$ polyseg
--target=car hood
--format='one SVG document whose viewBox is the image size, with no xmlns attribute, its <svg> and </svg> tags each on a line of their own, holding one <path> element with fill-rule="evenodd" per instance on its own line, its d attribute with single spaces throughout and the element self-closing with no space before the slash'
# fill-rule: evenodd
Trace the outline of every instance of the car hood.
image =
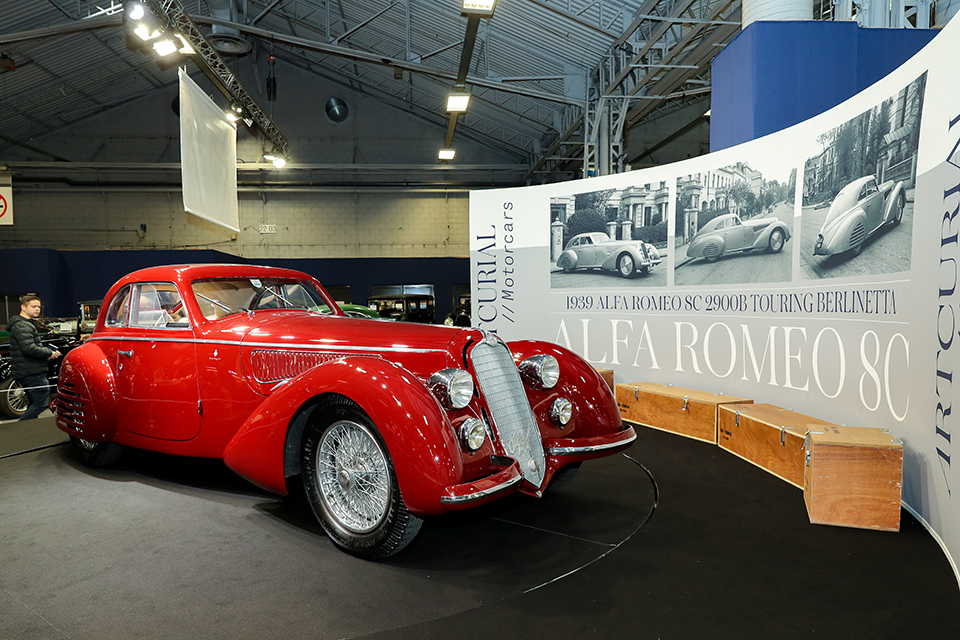
<svg viewBox="0 0 960 640">
<path fill-rule="evenodd" d="M 764 228 L 768 226 L 776 220 L 773 218 L 764 218 L 762 219 L 754 219 L 742 220 L 742 224 L 746 226 L 751 228 L 756 231 Z"/>
<path fill-rule="evenodd" d="M 240 315 L 226 319 L 227 324 L 216 331 L 235 340 L 240 337 L 242 349 L 249 355 L 254 350 L 281 347 L 292 352 L 317 350 L 338 355 L 364 355 L 383 358 L 397 363 L 419 376 L 427 376 L 441 368 L 461 365 L 456 357 L 460 342 L 464 344 L 472 338 L 479 341 L 484 335 L 477 329 L 411 323 L 358 319 L 341 316 L 318 315 L 301 311 L 259 311 L 252 316 Z"/>
</svg>

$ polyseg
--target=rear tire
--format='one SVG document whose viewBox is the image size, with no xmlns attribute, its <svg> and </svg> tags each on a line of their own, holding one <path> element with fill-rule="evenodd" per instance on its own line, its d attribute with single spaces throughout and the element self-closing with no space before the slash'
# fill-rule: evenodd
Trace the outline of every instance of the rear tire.
<svg viewBox="0 0 960 640">
<path fill-rule="evenodd" d="M 18 418 L 24 414 L 29 403 L 25 392 L 19 382 L 15 378 L 10 377 L 0 383 L 0 414 L 10 418 Z"/>
<path fill-rule="evenodd" d="M 387 557 L 401 550 L 413 540 L 422 525 L 422 520 L 410 513 L 403 502 L 390 454 L 373 422 L 351 401 L 343 399 L 320 409 L 320 415 L 305 428 L 302 452 L 302 474 L 306 496 L 317 519 L 332 541 L 344 551 L 360 558 L 375 560 Z"/>
</svg>

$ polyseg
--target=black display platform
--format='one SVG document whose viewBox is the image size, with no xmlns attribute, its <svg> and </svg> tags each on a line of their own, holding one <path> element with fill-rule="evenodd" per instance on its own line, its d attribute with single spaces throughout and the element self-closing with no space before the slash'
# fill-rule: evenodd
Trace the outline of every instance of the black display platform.
<svg viewBox="0 0 960 640">
<path fill-rule="evenodd" d="M 800 491 L 713 446 L 643 428 L 629 454 L 651 471 L 661 496 L 653 518 L 637 531 L 654 506 L 654 486 L 644 470 L 622 455 L 586 464 L 571 482 L 541 500 L 511 499 L 481 510 L 430 520 L 412 545 L 384 563 L 365 562 L 338 552 L 323 534 L 300 495 L 282 499 L 251 486 L 216 461 L 186 459 L 131 450 L 110 470 L 89 470 L 75 461 L 68 446 L 54 445 L 0 458 L 0 638 L 96 640 L 142 638 L 466 638 L 527 636 L 541 638 L 849 638 L 956 637 L 960 630 L 960 589 L 947 560 L 933 538 L 906 512 L 900 534 L 809 525 Z M 0 450 L 25 427 L 61 439 L 50 418 L 24 423 L 0 423 Z"/>
</svg>

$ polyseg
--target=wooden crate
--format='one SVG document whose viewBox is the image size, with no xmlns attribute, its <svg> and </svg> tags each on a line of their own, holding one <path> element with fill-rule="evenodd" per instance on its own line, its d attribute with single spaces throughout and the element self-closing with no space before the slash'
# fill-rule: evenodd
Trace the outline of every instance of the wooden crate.
<svg viewBox="0 0 960 640">
<path fill-rule="evenodd" d="M 822 429 L 811 428 L 807 444 L 804 483 L 804 496 L 811 523 L 894 531 L 898 531 L 900 522 L 903 450 L 902 443 L 887 431 L 875 428 L 829 426 Z"/>
<path fill-rule="evenodd" d="M 774 475 L 801 489 L 804 485 L 804 443 L 807 431 L 823 426 L 834 426 L 827 422 L 769 404 L 724 404 L 719 406 L 718 421 L 718 446 L 764 469 Z"/>
<path fill-rule="evenodd" d="M 612 392 L 614 389 L 614 370 L 610 369 L 597 369 L 598 372 L 607 384 Z"/>
<path fill-rule="evenodd" d="M 730 403 L 752 403 L 751 399 L 712 393 L 653 383 L 637 383 L 617 384 L 615 391 L 622 419 L 646 426 L 713 443 L 717 443 L 717 406 Z"/>
</svg>

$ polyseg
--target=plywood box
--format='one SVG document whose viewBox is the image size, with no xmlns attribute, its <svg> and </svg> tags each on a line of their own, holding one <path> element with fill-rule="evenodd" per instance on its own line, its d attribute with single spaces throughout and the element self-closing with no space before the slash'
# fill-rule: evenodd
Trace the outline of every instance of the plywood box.
<svg viewBox="0 0 960 640">
<path fill-rule="evenodd" d="M 762 468 L 802 490 L 804 481 L 804 444 L 807 430 L 834 424 L 769 404 L 724 404 L 719 406 L 718 421 L 718 446 Z"/>
<path fill-rule="evenodd" d="M 829 426 L 822 429 L 811 429 L 807 444 L 804 483 L 804 496 L 811 523 L 895 531 L 899 530 L 900 516 L 903 450 L 902 443 L 887 431 L 875 428 Z"/>
<path fill-rule="evenodd" d="M 614 389 L 614 370 L 610 369 L 597 369 L 598 372 L 607 384 L 612 392 Z"/>
<path fill-rule="evenodd" d="M 750 399 L 647 382 L 617 384 L 615 392 L 622 419 L 711 443 L 717 443 L 717 406 L 730 403 L 753 403 Z"/>
</svg>

